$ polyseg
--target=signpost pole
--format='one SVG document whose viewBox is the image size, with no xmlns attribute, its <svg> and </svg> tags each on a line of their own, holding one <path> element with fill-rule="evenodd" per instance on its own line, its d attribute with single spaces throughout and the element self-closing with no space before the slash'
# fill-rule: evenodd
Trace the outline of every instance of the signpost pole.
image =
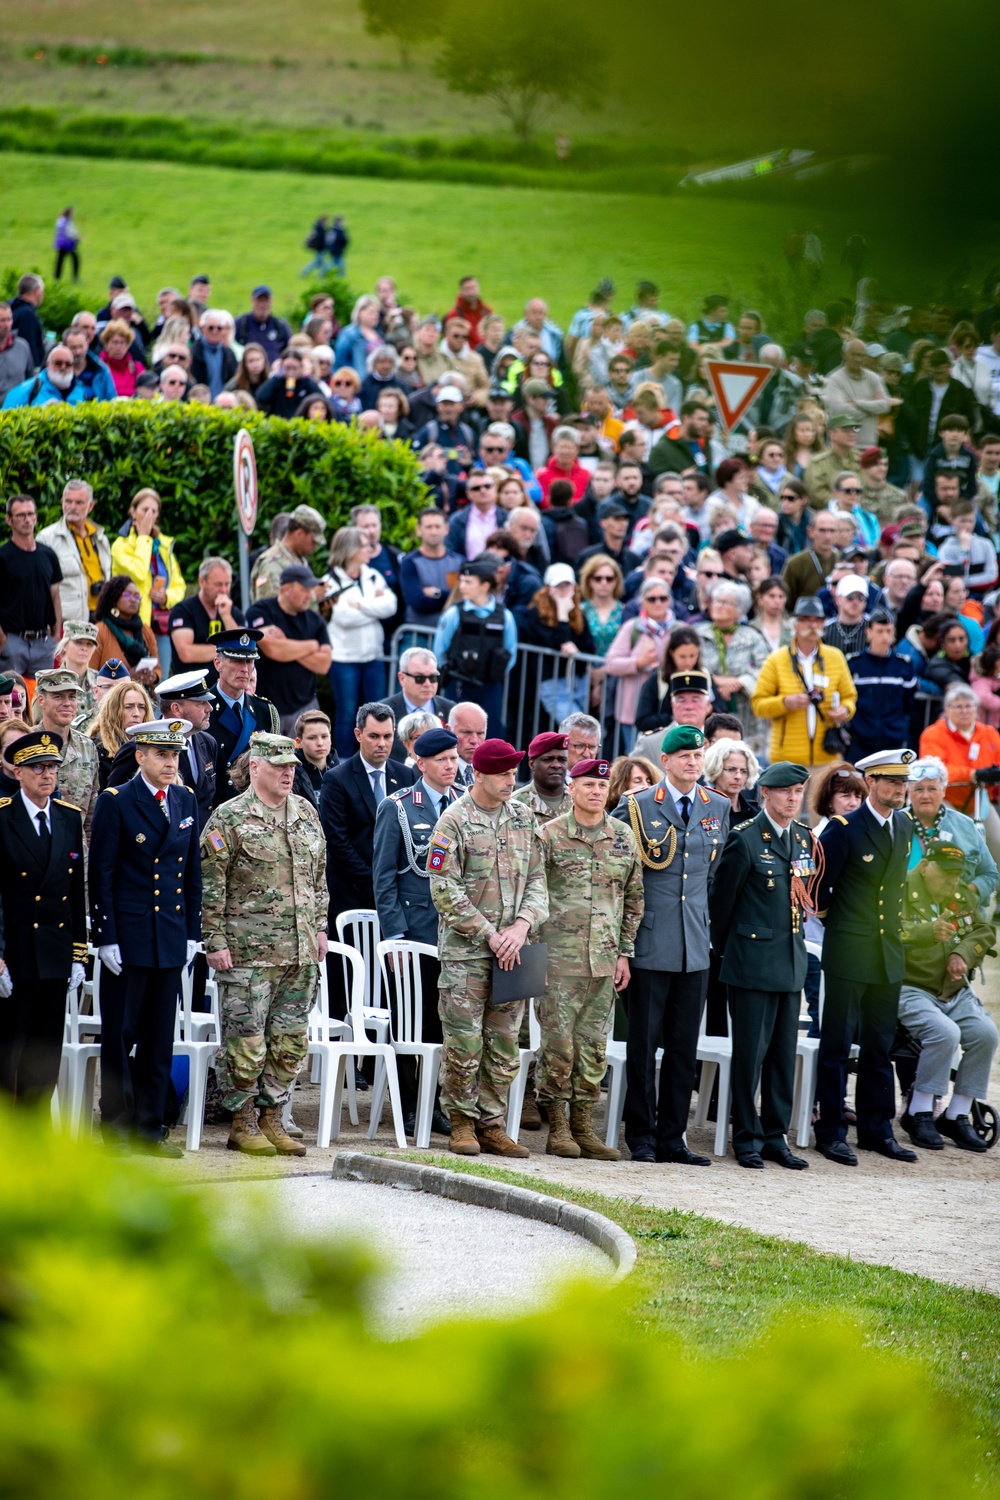
<svg viewBox="0 0 1000 1500">
<path fill-rule="evenodd" d="M 255 455 L 251 436 L 246 429 L 241 429 L 236 436 L 234 447 L 234 485 L 239 531 L 238 535 L 241 606 L 244 613 L 249 609 L 250 601 L 249 541 L 256 523 L 258 504 L 258 488 Z"/>
</svg>

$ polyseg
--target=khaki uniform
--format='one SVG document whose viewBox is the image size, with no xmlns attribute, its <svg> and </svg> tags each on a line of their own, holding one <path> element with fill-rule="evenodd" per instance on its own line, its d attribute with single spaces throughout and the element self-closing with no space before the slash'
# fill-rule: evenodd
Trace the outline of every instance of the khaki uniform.
<svg viewBox="0 0 1000 1500">
<path fill-rule="evenodd" d="M 518 1067 L 518 1032 L 525 1002 L 492 1005 L 492 955 L 488 938 L 523 917 L 534 934 L 549 915 L 541 847 L 533 813 L 513 798 L 499 809 L 496 823 L 466 794 L 442 815 L 432 835 L 428 865 L 432 900 L 439 914 L 440 1008 L 444 1041 L 441 1096 L 442 1108 L 488 1124 L 500 1123 L 505 1117 L 509 1087 Z"/>
<path fill-rule="evenodd" d="M 203 879 L 203 939 L 207 953 L 229 948 L 233 968 L 218 972 L 226 1078 L 222 1089 L 226 1107 L 236 1112 L 249 1101 L 265 1107 L 284 1105 L 307 1052 L 307 1017 L 318 993 L 318 934 L 326 930 L 328 897 L 325 876 L 325 842 L 317 813 L 305 799 L 291 794 L 281 809 L 269 809 L 251 789 L 213 810 L 201 839 Z"/>
<path fill-rule="evenodd" d="M 854 452 L 850 453 L 845 460 L 840 459 L 831 449 L 819 454 L 808 462 L 803 475 L 803 481 L 811 503 L 824 509 L 832 498 L 834 481 L 840 472 L 852 472 L 860 478 L 861 468 L 859 459 Z"/>
<path fill-rule="evenodd" d="M 643 869 L 632 828 L 606 816 L 596 829 L 580 829 L 573 810 L 548 822 L 540 833 L 549 899 L 549 917 L 537 936 L 549 949 L 548 982 L 545 994 L 535 1002 L 542 1034 L 538 1074 L 539 1103 L 597 1101 L 606 1067 L 606 1041 L 614 1012 L 614 975 L 618 956 L 633 957 L 635 936 L 644 912 Z"/>
<path fill-rule="evenodd" d="M 89 840 L 93 810 L 99 790 L 98 771 L 98 756 L 95 742 L 84 735 L 75 727 L 71 727 L 64 739 L 63 759 L 58 772 L 58 786 L 60 795 L 79 810 L 83 817 L 85 839 Z"/>
<path fill-rule="evenodd" d="M 276 596 L 278 592 L 280 574 L 286 567 L 301 564 L 304 560 L 290 550 L 280 541 L 264 551 L 255 564 L 251 583 L 253 603 L 263 598 Z"/>
<path fill-rule="evenodd" d="M 565 791 L 557 803 L 550 805 L 536 791 L 532 781 L 528 785 L 515 792 L 511 800 L 522 802 L 532 810 L 540 827 L 557 817 L 569 812 L 572 806 L 568 793 Z"/>
</svg>

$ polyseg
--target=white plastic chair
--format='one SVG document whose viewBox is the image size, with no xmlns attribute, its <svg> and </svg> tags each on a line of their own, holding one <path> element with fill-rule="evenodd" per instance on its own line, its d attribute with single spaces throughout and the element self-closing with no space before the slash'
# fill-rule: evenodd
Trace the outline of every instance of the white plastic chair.
<svg viewBox="0 0 1000 1500">
<path fill-rule="evenodd" d="M 809 1147 L 812 1125 L 812 1112 L 817 1089 L 819 1039 L 801 1033 L 797 1041 L 793 1098 L 791 1118 L 798 1147 Z M 825 978 L 821 969 L 819 985 L 818 1014 L 821 1023 L 825 997 Z M 821 960 L 822 950 L 819 944 L 806 942 L 806 951 L 817 959 Z"/>
<path fill-rule="evenodd" d="M 54 1123 L 67 1122 L 71 1138 L 76 1139 L 83 1133 L 89 1135 L 93 1111 L 97 1065 L 100 1057 L 100 1029 L 99 986 L 100 964 L 95 962 L 93 981 L 77 988 L 68 985 L 66 1019 L 58 1088 L 58 1117 L 53 1116 Z M 92 996 L 93 1014 L 81 1013 L 81 1003 L 88 988 Z"/>
<path fill-rule="evenodd" d="M 313 1081 L 321 1085 L 321 1100 L 324 1081 L 332 1065 L 329 1049 L 332 1043 L 352 1038 L 350 1022 L 331 1017 L 329 1007 L 329 992 L 326 966 L 324 962 L 319 968 L 319 983 L 317 999 L 308 1019 L 308 1053 L 313 1065 Z M 358 1126 L 358 1112 L 354 1070 L 349 1068 L 346 1078 L 347 1098 L 350 1121 L 353 1125 Z M 282 1118 L 287 1126 L 292 1101 L 291 1097 Z"/>
<path fill-rule="evenodd" d="M 181 992 L 176 1013 L 173 1055 L 189 1059 L 189 1079 L 186 1103 L 181 1117 L 186 1119 L 186 1149 L 191 1152 L 199 1150 L 203 1129 L 208 1073 L 216 1052 L 221 1044 L 221 1032 L 218 1011 L 196 1011 L 192 1009 L 193 986 L 193 962 L 181 970 Z M 214 989 L 214 1005 L 218 1006 L 218 985 Z M 206 984 L 206 998 L 210 997 Z"/>
<path fill-rule="evenodd" d="M 623 1115 L 626 1086 L 626 1042 L 609 1037 L 606 1044 L 606 1060 L 609 1077 L 607 1093 L 605 1143 L 608 1147 L 617 1148 Z"/>
<path fill-rule="evenodd" d="M 512 1082 L 509 1092 L 506 1132 L 513 1141 L 517 1142 L 519 1133 L 521 1115 L 527 1084 L 529 1068 L 537 1059 L 540 1048 L 540 1027 L 535 1011 L 534 998 L 528 1001 L 529 1048 L 519 1048 L 519 1066 L 517 1074 Z"/>
<path fill-rule="evenodd" d="M 702 1012 L 696 1056 L 701 1065 L 694 1124 L 702 1128 L 706 1122 L 715 1073 L 718 1069 L 717 1117 L 713 1150 L 716 1156 L 726 1156 L 731 1105 L 732 1040 L 730 1035 L 711 1036 L 706 1033 L 707 1006 Z"/>
<path fill-rule="evenodd" d="M 365 1012 L 365 964 L 357 948 L 338 942 L 330 944 L 330 951 L 340 955 L 350 973 L 349 993 L 351 1037 L 324 1043 L 326 1065 L 322 1076 L 317 1144 L 321 1148 L 329 1147 L 331 1139 L 339 1138 L 342 1112 L 345 1071 L 358 1057 L 373 1056 L 386 1072 L 397 1146 L 403 1151 L 407 1144 L 404 1130 L 395 1053 L 390 1043 L 368 1040 L 365 1027 L 370 1023 Z"/>
<path fill-rule="evenodd" d="M 340 913 L 336 919 L 337 940 L 359 951 L 364 961 L 365 989 L 364 1007 L 367 1031 L 371 1032 L 378 1043 L 388 1043 L 391 1018 L 389 1010 L 382 1005 L 381 972 L 377 957 L 377 949 L 381 934 L 377 910 L 357 908 Z M 344 983 L 345 993 L 350 990 L 346 963 L 344 969 Z M 381 1082 L 376 1062 L 374 1086 Z"/>
<path fill-rule="evenodd" d="M 418 1068 L 418 1090 L 414 1144 L 424 1150 L 429 1146 L 443 1047 L 441 1043 L 425 1043 L 422 1039 L 422 981 L 420 956 L 437 959 L 437 950 L 434 946 L 401 939 L 379 941 L 377 949 L 384 995 L 393 994 L 395 1022 L 391 1044 L 397 1056 L 415 1057 Z M 374 1138 L 383 1112 L 386 1090 L 386 1073 L 381 1069 L 372 1096 L 369 1138 Z M 390 960 L 393 968 L 392 982 L 389 977 Z"/>
</svg>

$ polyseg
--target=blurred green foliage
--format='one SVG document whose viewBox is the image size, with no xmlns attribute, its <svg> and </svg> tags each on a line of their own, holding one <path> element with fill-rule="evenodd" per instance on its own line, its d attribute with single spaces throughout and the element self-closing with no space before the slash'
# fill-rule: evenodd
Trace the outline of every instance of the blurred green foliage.
<svg viewBox="0 0 1000 1500">
<path fill-rule="evenodd" d="M 293 332 L 297 332 L 310 315 L 310 303 L 313 296 L 324 292 L 333 297 L 336 316 L 342 326 L 349 322 L 357 294 L 350 287 L 345 278 L 335 271 L 328 271 L 321 275 L 312 275 L 304 285 L 286 315 L 292 327 Z"/>
<path fill-rule="evenodd" d="M 621 1313 L 623 1295 L 577 1289 L 539 1316 L 507 1322 L 455 1323 L 403 1342 L 379 1344 L 366 1330 L 362 1313 L 374 1265 L 356 1245 L 285 1243 L 262 1195 L 259 1210 L 234 1222 L 216 1216 L 199 1190 L 179 1190 L 148 1167 L 52 1136 L 26 1117 L 0 1111 L 5 1148 L 0 1203 L 0 1494 L 19 1500 L 261 1500 L 311 1500 L 355 1493 L 397 1500 L 462 1500 L 499 1495 L 545 1500 L 659 1500 L 676 1493 L 694 1500 L 946 1500 L 998 1494 L 973 1474 L 951 1405 L 935 1395 L 920 1365 L 868 1349 L 855 1326 L 820 1323 L 778 1331 L 740 1358 L 690 1358 L 671 1340 L 637 1339 Z"/>
<path fill-rule="evenodd" d="M 335 423 L 290 422 L 255 413 L 184 404 L 137 401 L 19 409 L 0 413 L 0 494 L 28 493 L 37 500 L 41 525 L 58 519 L 63 482 L 70 476 L 85 478 L 95 488 L 95 517 L 114 535 L 136 490 L 147 485 L 159 491 L 163 507 L 163 529 L 175 539 L 183 571 L 190 578 L 202 557 L 221 551 L 235 561 L 236 526 L 233 481 L 233 441 L 242 426 L 254 440 L 260 499 L 255 540 L 266 540 L 268 522 L 277 513 L 305 502 L 326 516 L 329 532 L 346 523 L 350 507 L 363 502 L 378 505 L 387 541 L 409 546 L 413 532 L 413 518 L 425 499 L 417 463 L 408 447 Z"/>
</svg>

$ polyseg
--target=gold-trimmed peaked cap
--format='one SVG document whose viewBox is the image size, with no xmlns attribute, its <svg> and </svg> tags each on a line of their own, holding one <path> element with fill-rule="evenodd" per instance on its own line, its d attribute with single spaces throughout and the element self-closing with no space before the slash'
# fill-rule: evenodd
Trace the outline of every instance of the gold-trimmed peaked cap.
<svg viewBox="0 0 1000 1500">
<path fill-rule="evenodd" d="M 12 767 L 30 766 L 38 766 L 61 763 L 63 743 L 62 737 L 58 734 L 43 730 L 35 730 L 11 742 L 5 749 L 3 758 Z"/>
</svg>

